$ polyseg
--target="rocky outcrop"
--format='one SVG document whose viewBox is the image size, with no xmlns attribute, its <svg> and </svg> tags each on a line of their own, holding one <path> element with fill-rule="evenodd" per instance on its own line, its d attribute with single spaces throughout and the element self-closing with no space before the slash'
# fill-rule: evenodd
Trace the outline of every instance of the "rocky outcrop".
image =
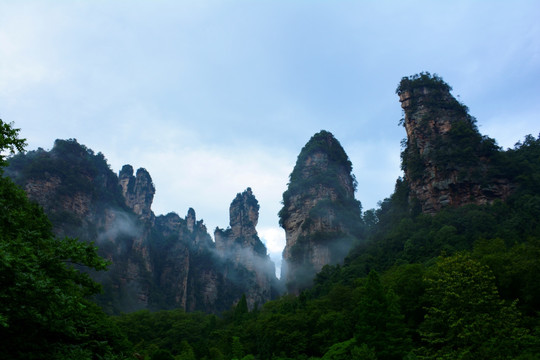
<svg viewBox="0 0 540 360">
<path fill-rule="evenodd" d="M 291 176 L 287 191 L 283 195 L 283 207 L 279 214 L 280 222 L 286 233 L 286 246 L 283 252 L 282 279 L 286 281 L 287 290 L 291 293 L 298 293 L 303 289 L 310 286 L 316 273 L 325 265 L 338 263 L 342 261 L 352 245 L 360 236 L 362 224 L 360 203 L 354 197 L 356 182 L 352 174 L 352 165 L 338 140 L 329 132 L 321 131 L 313 136 L 301 151 Z"/>
<path fill-rule="evenodd" d="M 249 308 L 254 308 L 256 304 L 262 304 L 276 296 L 277 288 L 277 279 L 275 275 L 275 266 L 267 254 L 267 249 L 259 238 L 256 230 L 259 214 L 259 205 L 251 189 L 247 188 L 243 193 L 238 193 L 230 206 L 230 227 L 226 230 L 216 228 L 214 235 L 217 252 L 226 265 L 225 278 L 238 285 L 246 296 L 246 300 Z"/>
<path fill-rule="evenodd" d="M 402 167 L 405 173 L 405 177 L 409 184 L 411 201 L 418 201 L 424 213 L 434 213 L 446 206 L 459 206 L 470 203 L 479 204 L 490 203 L 497 199 L 506 199 L 514 187 L 505 179 L 499 177 L 492 171 L 499 152 L 494 140 L 480 134 L 475 124 L 475 119 L 468 114 L 468 109 L 450 94 L 451 88 L 438 76 L 424 73 L 407 78 L 403 78 L 397 90 L 404 113 L 403 124 L 407 134 L 406 146 L 402 154 Z"/>
<path fill-rule="evenodd" d="M 31 199 L 41 204 L 49 204 L 54 201 L 54 198 L 58 196 L 58 190 L 62 183 L 61 179 L 56 176 L 51 176 L 50 178 L 41 180 L 36 180 L 25 185 L 24 189 Z M 90 210 L 91 200 L 91 196 L 84 192 L 78 192 L 69 196 L 62 196 L 62 200 L 60 204 L 61 211 L 70 213 L 79 218 L 86 216 Z"/>
<path fill-rule="evenodd" d="M 152 253 L 155 258 L 152 271 L 154 279 L 153 283 L 156 290 L 155 296 L 161 302 L 152 305 L 156 308 L 181 308 L 187 311 L 195 311 L 218 312 L 224 310 L 220 297 L 226 287 L 222 272 L 221 261 L 216 255 L 215 246 L 207 231 L 206 227 L 202 221 L 197 221 L 195 211 L 190 208 L 186 217 L 182 219 L 174 213 L 156 217 L 154 232 L 152 240 Z"/>
<path fill-rule="evenodd" d="M 152 221 L 154 217 L 151 207 L 155 192 L 155 188 L 148 172 L 143 168 L 139 168 L 137 171 L 136 176 L 133 176 L 133 167 L 130 165 L 124 165 L 119 173 L 119 183 L 122 189 L 122 193 L 125 200 L 126 205 L 133 210 L 134 213 L 146 220 Z"/>
</svg>

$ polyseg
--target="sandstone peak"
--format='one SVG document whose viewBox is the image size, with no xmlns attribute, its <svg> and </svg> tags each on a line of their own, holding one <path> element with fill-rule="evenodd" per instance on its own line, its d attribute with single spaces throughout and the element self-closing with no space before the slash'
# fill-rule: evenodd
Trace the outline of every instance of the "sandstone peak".
<svg viewBox="0 0 540 360">
<path fill-rule="evenodd" d="M 186 218 L 185 218 L 188 230 L 192 233 L 193 233 L 196 221 L 196 216 L 195 211 L 193 208 L 189 208 Z"/>
<path fill-rule="evenodd" d="M 423 212 L 433 213 L 446 206 L 458 206 L 469 203 L 483 204 L 507 197 L 511 189 L 507 181 L 493 177 L 489 174 L 490 165 L 499 150 L 494 140 L 480 134 L 476 126 L 476 121 L 468 112 L 468 108 L 451 95 L 451 87 L 438 76 L 427 73 L 420 74 L 403 78 L 396 91 L 399 97 L 404 113 L 402 121 L 407 133 L 406 146 L 402 153 L 402 166 L 411 191 L 410 197 L 419 201 Z"/>
<path fill-rule="evenodd" d="M 252 189 L 248 187 L 244 192 L 238 193 L 232 202 L 229 209 L 230 219 L 230 226 L 234 237 L 250 237 L 258 235 L 255 228 L 258 222 L 259 214 L 259 205 L 257 200 L 253 194 Z"/>
<path fill-rule="evenodd" d="M 123 166 L 119 173 L 119 179 L 128 179 L 133 176 L 134 172 L 134 170 L 132 166 L 128 164 L 124 165 Z"/>
<path fill-rule="evenodd" d="M 286 246 L 283 253 L 282 278 L 286 283 L 289 292 L 297 293 L 311 284 L 315 275 L 324 265 L 338 263 L 343 260 L 353 242 L 359 236 L 361 224 L 360 204 L 354 197 L 356 181 L 352 173 L 352 165 L 340 142 L 329 132 L 323 130 L 313 136 L 302 149 L 290 177 L 288 188 L 283 195 L 283 207 L 280 212 L 280 224 L 286 231 Z"/>
<path fill-rule="evenodd" d="M 229 269 L 227 277 L 233 282 L 242 281 L 237 285 L 243 288 L 250 308 L 254 307 L 256 303 L 261 304 L 271 299 L 276 293 L 277 278 L 275 276 L 275 266 L 267 254 L 267 249 L 259 238 L 256 230 L 259 214 L 259 206 L 258 202 L 253 194 L 252 189 L 248 187 L 244 192 L 238 193 L 231 203 L 229 211 L 230 215 L 230 226 L 226 231 L 217 227 L 214 234 L 216 248 L 221 258 L 225 260 Z"/>
<path fill-rule="evenodd" d="M 119 183 L 122 189 L 122 193 L 125 199 L 126 205 L 130 208 L 140 217 L 148 220 L 152 220 L 154 216 L 151 207 L 155 192 L 155 188 L 150 175 L 147 170 L 143 168 L 139 168 L 136 173 L 136 176 L 133 176 L 133 167 L 130 165 L 124 165 L 119 173 Z"/>
</svg>

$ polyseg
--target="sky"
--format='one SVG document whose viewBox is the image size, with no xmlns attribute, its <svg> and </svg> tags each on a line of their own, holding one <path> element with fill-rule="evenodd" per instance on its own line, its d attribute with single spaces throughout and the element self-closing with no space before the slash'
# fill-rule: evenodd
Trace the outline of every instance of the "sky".
<svg viewBox="0 0 540 360">
<path fill-rule="evenodd" d="M 105 156 L 116 174 L 124 164 L 149 170 L 156 188 L 153 210 L 158 215 L 174 211 L 183 217 L 191 206 L 207 226 L 211 235 L 216 227 L 225 228 L 229 225 L 229 205 L 236 195 L 250 186 L 260 205 L 258 232 L 279 269 L 285 234 L 277 222 L 282 196 L 299 152 L 312 135 L 323 129 L 332 132 L 349 155 L 358 184 L 356 196 L 365 210 L 377 207 L 377 203 L 390 195 L 400 172 L 400 142 L 407 134 L 398 124 L 403 115 L 395 90 L 401 78 L 425 71 L 438 74 L 453 88 L 453 95 L 463 102 L 477 120 L 480 132 L 494 138 L 502 148 L 512 147 L 527 134 L 538 136 L 540 127 L 540 1 L 486 1 L 229 1 L 132 1 L 52 1 L 0 0 L 0 118 L 21 129 L 20 136 L 27 139 L 27 150 L 51 149 L 55 139 L 74 139 Z"/>
</svg>

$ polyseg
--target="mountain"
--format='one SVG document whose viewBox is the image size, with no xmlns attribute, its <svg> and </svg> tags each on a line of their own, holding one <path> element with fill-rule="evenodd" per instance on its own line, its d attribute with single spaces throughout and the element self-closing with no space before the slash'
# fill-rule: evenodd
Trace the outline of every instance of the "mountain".
<svg viewBox="0 0 540 360">
<path fill-rule="evenodd" d="M 40 149 L 12 157 L 5 173 L 24 189 L 30 198 L 42 206 L 52 223 L 55 235 L 76 237 L 85 242 L 94 242 L 102 256 L 111 262 L 108 272 L 90 274 L 103 285 L 104 293 L 95 299 L 109 313 L 127 312 L 142 309 L 154 310 L 180 308 L 185 310 L 218 313 L 229 309 L 245 295 L 251 308 L 278 296 L 278 282 L 273 264 L 267 256 L 264 244 L 259 240 L 255 228 L 258 217 L 258 203 L 250 189 L 237 197 L 231 206 L 231 229 L 216 231 L 220 239 L 214 244 L 202 220 L 197 221 L 194 209 L 189 209 L 184 219 L 175 213 L 156 216 L 151 209 L 155 190 L 150 174 L 144 169 L 138 169 L 135 174 L 132 165 L 124 165 L 118 176 L 112 172 L 102 153 L 97 154 L 75 140 L 57 140 L 50 152 Z"/>
<path fill-rule="evenodd" d="M 259 205 L 250 187 L 243 192 L 237 194 L 230 206 L 230 227 L 225 230 L 217 228 L 214 233 L 216 248 L 219 255 L 225 262 L 225 278 L 236 284 L 246 296 L 247 305 L 249 309 L 255 308 L 257 304 L 261 305 L 277 296 L 279 291 L 279 285 L 275 275 L 275 266 L 268 256 L 266 248 L 259 238 L 256 230 L 259 214 Z"/>
<path fill-rule="evenodd" d="M 283 207 L 279 213 L 280 224 L 286 231 L 286 244 L 283 254 L 282 276 L 289 292 L 297 294 L 302 290 L 310 286 L 315 275 L 327 264 L 335 264 L 342 261 L 352 246 L 360 238 L 362 229 L 361 204 L 354 197 L 356 182 L 352 173 L 352 164 L 338 140 L 329 131 L 320 131 L 309 140 L 300 152 L 295 166 L 291 174 L 287 190 L 283 193 Z"/>
<path fill-rule="evenodd" d="M 401 162 L 406 176 L 397 179 L 394 193 L 360 216 L 360 203 L 354 199 L 355 182 L 347 156 L 337 140 L 326 130 L 314 135 L 301 152 L 283 199 L 280 222 L 287 232 L 288 292 L 301 294 L 284 296 L 257 307 L 258 302 L 274 296 L 272 266 L 256 233 L 259 205 L 250 187 L 236 195 L 230 206 L 230 228 L 215 230 L 215 244 L 192 208 L 183 219 L 174 213 L 156 217 L 151 211 L 154 189 L 149 172 L 124 165 L 118 178 L 111 172 L 102 154 L 96 154 L 73 140 L 58 140 L 50 153 L 41 149 L 11 158 L 9 174 L 46 208 L 58 234 L 80 233 L 81 239 L 96 241 L 101 253 L 114 262 L 102 282 L 108 286 L 100 302 L 110 307 L 158 309 L 176 307 L 169 311 L 139 311 L 106 318 L 85 296 L 96 286 L 71 268 L 73 261 L 104 268 L 93 250 L 71 239 L 60 241 L 53 236 L 44 214 L 10 180 L 0 176 L 2 273 L 0 327 L 4 357 L 31 358 L 87 358 L 292 359 L 461 359 L 537 359 L 540 347 L 540 145 L 540 139 L 529 135 L 511 149 L 501 150 L 493 140 L 480 134 L 466 108 L 450 95 L 450 88 L 441 78 L 425 73 L 402 79 L 398 88 L 404 110 L 403 124 L 407 133 Z M 216 311 L 229 308 L 221 317 L 192 310 Z M 329 258 L 311 282 L 311 270 Z M 342 249 L 353 246 L 344 260 Z"/>
<path fill-rule="evenodd" d="M 484 204 L 508 198 L 514 187 L 508 177 L 496 172 L 501 153 L 494 140 L 480 134 L 476 126 L 476 120 L 468 114 L 468 109 L 450 94 L 451 87 L 436 75 L 432 76 L 428 73 L 422 73 L 417 75 L 403 78 L 396 91 L 404 113 L 403 124 L 407 133 L 407 137 L 402 155 L 402 167 L 410 188 L 410 198 L 418 201 L 423 213 L 434 213 L 446 206 L 459 206 L 472 203 L 477 204 Z"/>
<path fill-rule="evenodd" d="M 479 134 L 468 115 L 453 108 L 449 91 L 442 89 L 440 103 L 433 103 L 437 97 L 416 99 L 430 117 L 426 129 L 422 121 L 415 122 L 416 112 L 406 103 L 410 151 L 423 154 L 418 164 L 419 176 L 412 172 L 410 154 L 403 152 L 406 177 L 397 179 L 394 192 L 375 209 L 367 210 L 359 220 L 359 204 L 350 207 L 350 217 L 338 210 L 346 198 L 353 202 L 354 179 L 350 175 L 350 164 L 343 150 L 328 132 L 317 133 L 304 148 L 293 171 L 280 215 L 281 223 L 287 233 L 287 248 L 283 255 L 298 255 L 289 258 L 288 289 L 291 293 L 309 286 L 297 296 L 283 296 L 250 313 L 244 300 L 220 319 L 173 311 L 153 314 L 137 313 L 119 316 L 118 324 L 139 353 L 151 357 L 158 347 L 174 356 L 195 358 L 320 359 L 455 359 L 460 358 L 499 359 L 536 359 L 540 345 L 540 288 L 537 275 L 540 269 L 540 137 L 527 136 L 512 149 L 504 151 Z M 297 281 L 298 269 L 313 269 L 312 255 L 332 251 L 319 242 L 318 230 L 360 233 L 352 249 L 342 262 L 325 266 L 316 274 L 313 283 Z M 253 239 L 257 208 L 247 191 L 236 196 L 231 207 L 231 227 L 228 231 Z M 454 141 L 472 145 L 470 149 L 451 146 L 448 131 L 462 127 L 469 130 Z M 449 173 L 449 188 L 436 185 Z M 448 87 L 439 79 L 430 77 L 424 81 L 435 80 L 440 87 Z M 508 193 L 486 191 L 507 187 Z M 346 219 L 353 219 L 357 227 L 351 229 Z M 448 157 L 442 163 L 438 152 Z M 433 147 L 432 143 L 443 144 L 445 148 Z M 420 76 L 412 76 L 408 81 L 420 80 Z M 178 338 L 184 339 L 184 345 L 178 346 Z M 462 150 L 470 156 L 459 157 Z M 481 151 L 483 142 L 489 151 Z M 452 200 L 447 203 L 441 193 Z M 434 91 L 433 87 L 420 93 Z"/>
</svg>

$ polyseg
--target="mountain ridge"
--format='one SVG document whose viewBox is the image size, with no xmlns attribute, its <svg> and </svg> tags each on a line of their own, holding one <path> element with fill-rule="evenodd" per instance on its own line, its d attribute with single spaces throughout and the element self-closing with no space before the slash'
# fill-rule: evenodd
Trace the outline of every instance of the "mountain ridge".
<svg viewBox="0 0 540 360">
<path fill-rule="evenodd" d="M 276 297 L 280 291 L 273 264 L 266 254 L 266 248 L 256 235 L 255 222 L 251 231 L 257 242 L 243 245 L 244 257 L 230 258 L 228 254 L 218 250 L 202 220 L 197 221 L 194 209 L 190 208 L 185 218 L 181 218 L 175 213 L 155 216 L 151 208 L 155 190 L 150 174 L 142 167 L 134 173 L 132 165 L 124 165 L 117 175 L 112 172 L 103 155 L 80 144 L 74 139 L 55 141 L 54 147 L 48 152 L 42 149 L 15 156 L 11 159 L 6 174 L 25 189 L 29 197 L 41 205 L 51 220 L 58 236 L 76 237 L 83 241 L 96 243 L 102 256 L 112 262 L 110 269 L 105 273 L 92 274 L 103 286 L 105 292 L 97 297 L 97 302 L 111 314 L 148 308 L 153 310 L 179 308 L 189 311 L 201 311 L 218 313 L 228 309 L 246 294 L 251 308 Z M 261 268 L 254 268 L 250 253 L 265 265 Z M 257 201 L 249 188 L 250 201 L 258 206 Z M 252 280 L 253 271 L 257 280 Z M 249 289 L 244 283 L 250 283 Z M 234 208 L 231 204 L 231 214 Z"/>
<path fill-rule="evenodd" d="M 40 149 L 12 157 L 6 173 L 24 188 L 28 195 L 43 206 L 52 222 L 57 235 L 77 237 L 84 241 L 96 241 L 104 257 L 113 262 L 107 274 L 96 275 L 104 285 L 105 294 L 97 301 L 111 313 L 147 308 L 156 309 L 179 307 L 185 310 L 217 312 L 227 309 L 246 293 L 249 309 L 276 297 L 283 289 L 273 273 L 275 268 L 257 234 L 259 204 L 249 187 L 234 198 L 229 209 L 230 225 L 227 229 L 216 228 L 213 242 L 203 222 L 196 219 L 195 210 L 190 207 L 184 219 L 174 213 L 156 216 L 151 209 L 155 190 L 150 174 L 142 167 L 135 172 L 131 165 L 124 165 L 117 175 L 112 172 L 102 152 L 97 154 L 73 139 L 56 141 L 50 152 Z M 448 207 L 458 207 L 468 204 L 488 204 L 508 198 L 517 188 L 515 176 L 502 168 L 506 157 L 494 140 L 480 134 L 468 109 L 450 94 L 451 87 L 436 75 L 423 73 L 401 79 L 397 91 L 404 115 L 401 122 L 407 135 L 401 156 L 404 179 L 397 182 L 395 194 L 406 193 L 403 207 L 415 212 L 434 214 Z M 286 244 L 283 254 L 282 279 L 289 293 L 296 294 L 312 286 L 315 275 L 326 266 L 342 263 L 351 248 L 361 246 L 371 222 L 378 221 L 373 210 L 362 215 L 361 204 L 354 196 L 357 184 L 352 171 L 352 164 L 340 143 L 330 132 L 323 130 L 314 135 L 301 150 L 283 196 L 283 207 L 279 213 L 279 222 L 286 235 Z"/>
</svg>

